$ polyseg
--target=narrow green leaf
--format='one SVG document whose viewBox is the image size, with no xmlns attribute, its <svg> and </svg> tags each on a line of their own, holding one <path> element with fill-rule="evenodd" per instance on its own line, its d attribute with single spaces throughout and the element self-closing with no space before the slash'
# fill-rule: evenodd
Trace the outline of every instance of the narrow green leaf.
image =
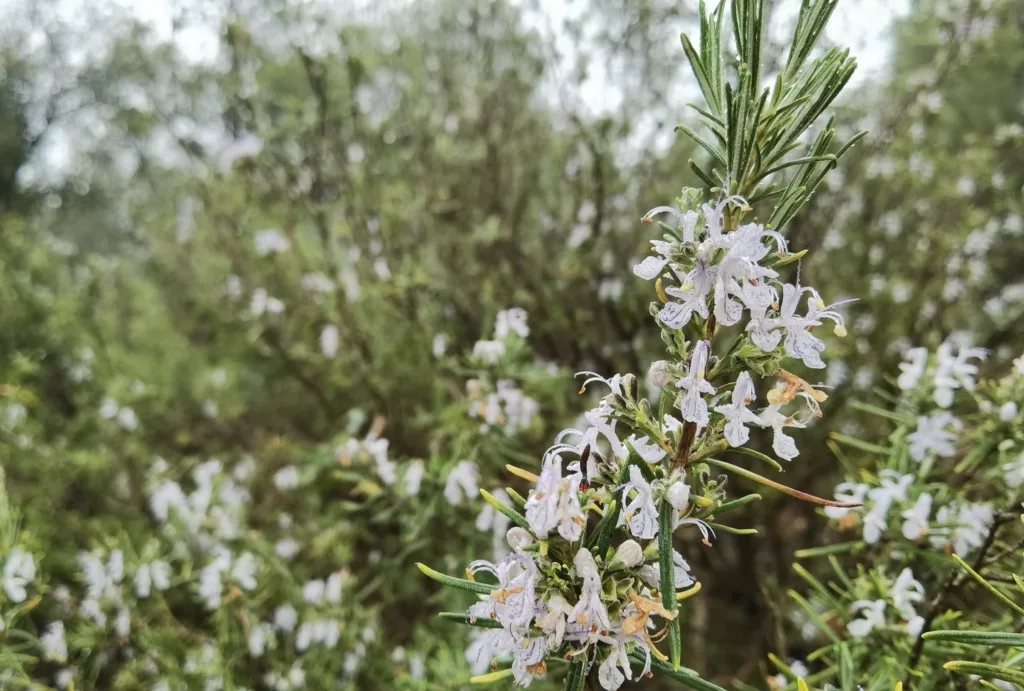
<svg viewBox="0 0 1024 691">
<path fill-rule="evenodd" d="M 1024 633 L 954 630 L 946 630 L 944 631 L 931 631 L 923 634 L 924 639 L 976 645 L 987 645 L 1005 647 L 1024 647 Z"/>
<path fill-rule="evenodd" d="M 748 528 L 744 529 L 725 525 L 718 523 L 712 522 L 708 524 L 715 530 L 720 531 L 730 534 L 746 536 L 759 534 L 756 528 Z"/>
<path fill-rule="evenodd" d="M 725 689 L 709 681 L 702 678 L 692 670 L 681 666 L 678 670 L 671 665 L 656 659 L 651 659 L 651 665 L 652 669 L 697 691 L 725 691 Z M 645 664 L 645 657 L 640 653 L 635 651 L 629 655 L 633 662 L 641 665 Z"/>
<path fill-rule="evenodd" d="M 751 503 L 762 499 L 761 495 L 753 493 L 722 504 L 713 511 L 711 515 L 718 516 L 740 509 Z"/>
<path fill-rule="evenodd" d="M 513 670 L 510 668 L 482 675 L 475 676 L 470 678 L 470 684 L 475 685 L 489 684 L 509 678 L 513 676 Z"/>
<path fill-rule="evenodd" d="M 703 170 L 692 160 L 688 160 L 688 164 L 691 169 L 708 187 L 713 189 L 719 186 L 710 175 Z"/>
<path fill-rule="evenodd" d="M 660 568 L 662 605 L 670 612 L 676 612 L 678 607 L 675 595 L 674 555 L 673 538 L 673 522 L 677 511 L 667 500 L 663 500 L 660 507 L 659 520 L 659 558 Z M 674 670 L 679 668 L 681 657 L 681 634 L 678 617 L 668 622 L 670 657 Z"/>
<path fill-rule="evenodd" d="M 844 508 L 857 508 L 863 505 L 858 503 L 843 503 L 825 499 L 811 495 L 771 480 L 746 469 L 715 459 L 703 459 L 705 463 L 724 469 L 763 485 L 767 486 L 804 501 L 824 506 L 830 506 Z"/>
<path fill-rule="evenodd" d="M 456 622 L 468 626 L 492 629 L 503 628 L 500 622 L 489 619 L 480 619 L 472 620 L 467 617 L 466 613 L 462 612 L 442 612 L 438 614 L 439 617 L 448 621 Z"/>
<path fill-rule="evenodd" d="M 958 555 L 954 554 L 951 557 L 962 567 L 981 585 L 995 596 L 1013 609 L 1019 614 L 1024 615 L 1024 609 L 1018 605 L 1006 595 L 999 590 L 971 567 Z"/>
<path fill-rule="evenodd" d="M 734 447 L 730 451 L 752 457 L 766 463 L 778 472 L 784 472 L 782 465 L 775 460 L 763 453 L 751 448 L 743 447 Z"/>
<path fill-rule="evenodd" d="M 794 553 L 794 557 L 798 559 L 805 559 L 860 550 L 864 545 L 863 541 L 850 541 L 852 542 L 836 543 L 836 544 L 799 550 Z"/>
<path fill-rule="evenodd" d="M 841 444 L 869 452 L 887 456 L 891 453 L 892 449 L 890 448 L 867 442 L 838 433 L 831 433 L 830 438 Z"/>
<path fill-rule="evenodd" d="M 530 531 L 529 523 L 523 515 L 511 508 L 506 506 L 491 494 L 484 489 L 480 489 L 479 491 L 487 503 L 512 521 L 516 525 Z"/>
<path fill-rule="evenodd" d="M 432 579 L 444 585 L 480 594 L 490 594 L 497 586 L 488 584 L 456 578 L 449 576 L 434 570 L 422 563 L 415 564 L 423 574 Z"/>
<path fill-rule="evenodd" d="M 992 678 L 1010 682 L 1024 689 L 1024 672 L 992 664 L 964 661 L 951 661 L 942 666 L 949 671 Z"/>
</svg>

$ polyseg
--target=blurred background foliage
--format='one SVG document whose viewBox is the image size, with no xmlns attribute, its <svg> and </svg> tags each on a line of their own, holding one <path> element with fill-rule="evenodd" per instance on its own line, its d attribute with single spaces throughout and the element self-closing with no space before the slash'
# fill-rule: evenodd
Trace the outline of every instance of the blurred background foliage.
<svg viewBox="0 0 1024 691">
<path fill-rule="evenodd" d="M 254 457 L 264 478 L 288 463 L 332 479 L 306 486 L 310 500 L 290 510 L 338 531 L 317 558 L 352 570 L 362 606 L 379 620 L 381 645 L 420 650 L 428 661 L 427 681 L 401 677 L 392 664 L 364 665 L 357 688 L 460 688 L 467 673 L 461 632 L 431 618 L 443 595 L 410 567 L 418 559 L 455 567 L 492 535 L 474 528 L 479 501 L 451 510 L 440 489 L 449 470 L 463 458 L 479 464 L 482 487 L 520 486 L 501 469 L 510 460 L 535 469 L 544 447 L 582 411 L 571 371 L 642 372 L 663 349 L 641 285 L 629 271 L 647 243 L 638 218 L 695 180 L 686 162 L 701 155 L 670 129 L 696 115 L 680 107 L 694 88 L 682 78 L 678 32 L 694 24 L 694 3 L 645 0 L 591 0 L 564 18 L 528 2 L 342 3 L 332 10 L 310 3 L 209 0 L 176 4 L 169 36 L 110 3 L 55 13 L 40 5 L 5 22 L 0 53 L 0 405 L 24 405 L 27 419 L 0 425 L 0 450 L 13 503 L 24 512 L 24 528 L 56 566 L 113 530 L 144 537 L 150 529 L 145 480 L 158 457 L 182 473 L 209 458 Z M 897 362 L 908 345 L 935 346 L 952 332 L 969 332 L 974 344 L 993 349 L 996 370 L 1024 349 L 1024 203 L 1024 16 L 1017 0 L 919 0 L 893 25 L 891 64 L 840 99 L 840 138 L 870 130 L 788 231 L 791 248 L 813 250 L 801 270 L 828 300 L 854 296 L 847 339 L 831 339 L 827 416 L 806 435 L 787 483 L 825 495 L 841 473 L 825 441 L 836 430 L 868 439 L 885 433 L 849 405 L 890 387 Z M 728 536 L 688 557 L 705 590 L 687 611 L 684 663 L 717 680 L 763 681 L 765 655 L 801 656 L 784 603 L 793 551 L 830 539 L 812 507 L 771 496 L 744 511 L 760 539 Z M 371 480 L 336 469 L 331 445 L 370 432 L 388 438 L 393 458 L 427 460 L 427 484 L 417 498 L 396 498 Z M 540 415 L 516 434 L 479 430 L 466 380 L 513 379 L 539 403 Z M 491 338 L 497 312 L 515 306 L 526 309 L 531 332 L 495 367 L 467 357 L 478 340 Z M 286 508 L 256 490 L 250 514 L 256 531 Z M 620 97 L 596 114 L 586 94 L 608 83 Z M 108 397 L 138 416 L 134 426 L 100 414 Z M 336 328 L 336 347 L 323 345 L 328 326 Z M 779 2 L 773 21 L 786 22 L 787 3 Z"/>
</svg>

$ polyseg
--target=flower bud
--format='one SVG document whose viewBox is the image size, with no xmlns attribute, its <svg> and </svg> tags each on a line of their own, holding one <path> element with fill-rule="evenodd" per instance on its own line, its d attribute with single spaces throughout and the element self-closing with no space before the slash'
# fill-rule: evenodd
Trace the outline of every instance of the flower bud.
<svg viewBox="0 0 1024 691">
<path fill-rule="evenodd" d="M 632 568 L 641 565 L 644 561 L 643 551 L 639 544 L 634 540 L 630 539 L 622 543 L 615 552 L 612 562 L 621 564 L 627 568 Z"/>
<path fill-rule="evenodd" d="M 506 534 L 506 540 L 510 547 L 514 552 L 518 552 L 530 545 L 534 543 L 534 538 L 526 529 L 516 526 L 509 529 Z"/>
<path fill-rule="evenodd" d="M 672 484 L 667 493 L 667 498 L 672 507 L 679 511 L 683 509 L 689 504 L 690 488 L 682 479 Z"/>
<path fill-rule="evenodd" d="M 672 376 L 668 369 L 668 365 L 667 361 L 661 360 L 653 363 L 649 370 L 648 375 L 653 385 L 659 388 L 666 388 L 672 383 Z"/>
<path fill-rule="evenodd" d="M 1012 401 L 1006 403 L 1000 408 L 999 415 L 1001 421 L 1005 422 L 1009 422 L 1015 419 L 1018 412 L 1018 408 L 1016 403 Z"/>
<path fill-rule="evenodd" d="M 632 374 L 627 373 L 621 377 L 621 386 L 625 399 L 631 403 L 636 402 L 638 391 L 638 387 L 636 377 Z"/>
</svg>

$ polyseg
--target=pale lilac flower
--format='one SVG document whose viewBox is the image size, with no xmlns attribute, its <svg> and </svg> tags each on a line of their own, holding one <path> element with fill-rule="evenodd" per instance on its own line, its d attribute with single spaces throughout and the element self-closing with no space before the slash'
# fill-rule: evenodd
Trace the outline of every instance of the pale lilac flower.
<svg viewBox="0 0 1024 691">
<path fill-rule="evenodd" d="M 937 526 L 932 532 L 931 543 L 937 548 L 941 548 L 948 544 L 952 545 L 955 552 L 961 556 L 966 556 L 970 551 L 983 545 L 994 518 L 994 511 L 991 505 L 982 503 L 965 503 L 963 504 L 952 504 L 940 507 L 936 514 L 935 522 Z M 938 525 L 948 526 L 940 529 Z"/>
<path fill-rule="evenodd" d="M 408 495 L 413 496 L 419 493 L 422 481 L 425 474 L 425 466 L 423 462 L 419 460 L 414 460 L 407 465 L 404 478 L 405 484 L 405 490 Z"/>
<path fill-rule="evenodd" d="M 517 642 L 513 651 L 513 658 L 512 669 L 516 685 L 525 687 L 530 685 L 535 675 L 532 670 L 537 669 L 536 665 L 543 661 L 548 652 L 546 637 L 527 637 Z"/>
<path fill-rule="evenodd" d="M 475 343 L 472 353 L 473 357 L 485 364 L 494 364 L 500 360 L 505 354 L 505 345 L 503 341 L 499 340 L 482 340 Z"/>
<path fill-rule="evenodd" d="M 113 419 L 117 414 L 120 407 L 116 400 L 107 396 L 101 403 L 99 414 L 103 419 Z"/>
<path fill-rule="evenodd" d="M 131 629 L 131 617 L 128 609 L 122 607 L 118 612 L 114 621 L 114 628 L 115 632 L 120 638 L 125 639 L 130 635 Z"/>
<path fill-rule="evenodd" d="M 610 651 L 608 655 L 600 664 L 598 668 L 598 681 L 606 691 L 617 691 L 625 681 L 633 679 L 630 663 L 626 650 L 626 640 L 602 635 L 599 640 L 610 645 Z M 641 646 L 649 651 L 644 643 L 637 641 Z"/>
<path fill-rule="evenodd" d="M 332 280 L 322 273 L 316 272 L 304 274 L 300 279 L 300 285 L 306 292 L 321 294 L 327 294 L 333 291 L 335 286 Z"/>
<path fill-rule="evenodd" d="M 936 357 L 936 365 L 934 378 L 935 388 L 934 399 L 936 404 L 946 409 L 952 405 L 956 389 L 961 388 L 971 392 L 974 388 L 978 366 L 968 361 L 974 359 L 983 360 L 988 354 L 986 350 L 980 348 L 966 347 L 956 347 L 950 339 L 937 348 Z"/>
<path fill-rule="evenodd" d="M 914 606 L 924 601 L 925 593 L 923 586 L 915 579 L 910 568 L 904 568 L 895 581 L 892 588 L 892 597 L 894 606 L 908 625 L 911 633 L 916 636 L 920 631 L 923 621 L 917 614 Z"/>
<path fill-rule="evenodd" d="M 313 579 L 304 584 L 303 591 L 303 599 L 308 603 L 315 605 L 321 604 L 324 598 L 326 587 L 325 581 L 321 579 Z"/>
<path fill-rule="evenodd" d="M 299 543 L 295 540 L 291 538 L 284 538 L 275 542 L 275 554 L 282 559 L 289 561 L 297 555 L 300 549 Z"/>
<path fill-rule="evenodd" d="M 629 527 L 631 533 L 636 537 L 642 539 L 652 539 L 656 536 L 658 529 L 658 510 L 653 499 L 653 489 L 644 477 L 640 469 L 635 465 L 631 465 L 629 475 L 629 480 L 624 487 L 622 495 L 625 502 L 623 508 L 623 516 Z M 631 492 L 635 493 L 630 500 L 625 501 L 629 497 Z"/>
<path fill-rule="evenodd" d="M 843 482 L 836 487 L 834 497 L 837 502 L 848 503 L 863 503 L 864 500 L 870 488 L 867 484 L 857 483 Z M 857 510 L 852 508 L 836 507 L 829 506 L 824 508 L 825 515 L 834 520 L 838 520 L 843 518 L 852 511 Z"/>
<path fill-rule="evenodd" d="M 963 428 L 963 423 L 949 412 L 941 411 L 931 415 L 918 417 L 918 427 L 908 437 L 910 457 L 914 460 L 920 462 L 932 452 L 941 457 L 950 457 L 956 453 L 955 442 L 958 436 L 958 432 Z"/>
<path fill-rule="evenodd" d="M 300 479 L 299 471 L 297 467 L 293 465 L 289 465 L 280 469 L 274 474 L 273 479 L 274 484 L 277 489 L 282 491 L 292 489 L 298 486 Z"/>
<path fill-rule="evenodd" d="M 518 307 L 514 307 L 506 310 L 502 310 L 497 313 L 494 337 L 498 340 L 503 340 L 514 333 L 523 338 L 529 337 L 530 330 L 527 324 L 527 312 L 523 309 Z"/>
<path fill-rule="evenodd" d="M 548 645 L 551 650 L 556 650 L 561 646 L 566 630 L 568 617 L 572 614 L 573 608 L 560 594 L 554 593 L 548 597 L 545 603 L 545 612 L 537 617 L 536 624 L 547 636 Z"/>
<path fill-rule="evenodd" d="M 27 586 L 34 580 L 36 573 L 36 569 L 33 555 L 20 547 L 16 546 L 8 553 L 3 570 L 3 589 L 11 603 L 16 604 L 23 602 L 27 596 Z"/>
<path fill-rule="evenodd" d="M 443 334 L 439 334 L 434 337 L 432 345 L 432 352 L 435 358 L 439 359 L 444 356 L 447 350 L 447 339 Z"/>
<path fill-rule="evenodd" d="M 117 412 L 117 421 L 126 431 L 135 431 L 138 426 L 138 418 L 135 412 L 131 408 L 123 407 Z"/>
<path fill-rule="evenodd" d="M 539 539 L 544 539 L 555 529 L 565 539 L 573 542 L 579 539 L 585 519 L 580 505 L 578 493 L 583 477 L 580 472 L 575 472 L 566 477 L 562 476 L 560 454 L 549 452 L 546 457 L 536 489 L 531 493 L 525 508 L 525 515 L 532 531 Z"/>
<path fill-rule="evenodd" d="M 885 628 L 885 614 L 886 602 L 882 600 L 871 601 L 867 600 L 859 600 L 852 603 L 851 610 L 860 613 L 861 617 L 853 620 L 847 626 L 848 632 L 855 637 L 862 638 L 867 636 L 872 630 Z"/>
<path fill-rule="evenodd" d="M 67 661 L 68 653 L 67 645 L 65 637 L 65 628 L 63 622 L 57 621 L 49 624 L 40 638 L 40 642 L 42 646 L 44 659 L 50 660 L 61 664 Z"/>
<path fill-rule="evenodd" d="M 269 627 L 265 624 L 261 624 L 251 627 L 247 640 L 247 645 L 250 656 L 254 658 L 261 658 L 265 651 L 269 632 Z"/>
<path fill-rule="evenodd" d="M 674 587 L 678 590 L 688 588 L 695 583 L 691 575 L 690 568 L 688 564 L 679 552 L 674 550 L 673 552 L 674 574 Z M 639 571 L 641 578 L 652 587 L 660 590 L 661 584 L 661 577 L 659 564 L 656 562 L 647 564 L 641 567 Z"/>
<path fill-rule="evenodd" d="M 1018 411 L 1018 407 L 1015 401 L 1010 401 L 1000 406 L 999 415 L 1000 421 L 1005 422 L 1011 422 L 1016 418 Z"/>
<path fill-rule="evenodd" d="M 507 531 L 505 538 L 508 545 L 515 552 L 519 552 L 535 542 L 533 535 L 525 529 L 517 526 L 514 526 Z"/>
<path fill-rule="evenodd" d="M 577 603 L 573 608 L 568 618 L 568 622 L 577 624 L 589 631 L 608 632 L 611 628 L 607 609 L 601 600 L 602 582 L 595 560 L 587 548 L 580 548 L 575 555 L 574 560 L 577 576 L 583 580 L 582 589 Z"/>
<path fill-rule="evenodd" d="M 894 502 L 905 500 L 907 491 L 914 478 L 910 475 L 903 475 L 891 470 L 885 470 L 880 473 L 881 485 L 871 489 L 868 493 L 868 499 L 873 503 L 869 512 L 865 515 L 863 525 L 865 543 L 876 544 L 887 527 L 887 518 L 889 509 Z"/>
<path fill-rule="evenodd" d="M 235 561 L 231 569 L 231 577 L 244 591 L 253 591 L 257 586 L 256 575 L 258 571 L 258 564 L 254 556 L 248 552 L 243 552 Z"/>
<path fill-rule="evenodd" d="M 667 328 L 680 329 L 686 326 L 695 313 L 705 320 L 710 316 L 707 299 L 715 284 L 716 268 L 707 266 L 702 260 L 698 259 L 696 266 L 686 274 L 679 287 L 669 286 L 665 288 L 665 294 L 679 301 L 668 302 L 659 310 L 658 318 Z"/>
<path fill-rule="evenodd" d="M 275 609 L 273 625 L 278 630 L 289 632 L 293 631 L 298 621 L 298 615 L 294 607 L 288 603 Z"/>
<path fill-rule="evenodd" d="M 140 565 L 136 573 L 134 581 L 136 596 L 143 599 L 148 598 L 154 586 L 158 591 L 166 591 L 170 586 L 170 565 L 161 560 L 155 560 L 150 563 Z"/>
<path fill-rule="evenodd" d="M 336 356 L 340 343 L 340 335 L 338 327 L 332 324 L 328 324 L 322 330 L 320 336 L 320 343 L 321 349 L 325 357 L 330 359 Z"/>
<path fill-rule="evenodd" d="M 715 389 L 705 378 L 705 370 L 708 359 L 710 347 L 709 341 L 704 340 L 698 342 L 694 348 L 687 375 L 677 382 L 677 387 L 686 391 L 679 404 L 683 419 L 701 426 L 707 426 L 709 418 L 707 403 L 703 398 L 702 394 L 715 394 Z"/>
<path fill-rule="evenodd" d="M 904 511 L 902 515 L 905 520 L 903 524 L 902 531 L 905 538 L 909 540 L 915 541 L 927 534 L 929 523 L 928 521 L 933 501 L 932 495 L 923 492 L 917 499 L 912 507 Z"/>
<path fill-rule="evenodd" d="M 727 422 L 724 429 L 725 438 L 731 447 L 740 447 L 749 440 L 749 431 L 746 424 L 760 424 L 760 418 L 747 407 L 755 400 L 756 396 L 753 383 L 749 373 L 745 371 L 738 376 L 732 393 L 731 404 L 716 406 L 715 411 L 724 416 Z"/>
<path fill-rule="evenodd" d="M 915 388 L 926 370 L 929 354 L 927 348 L 919 347 L 909 349 L 904 355 L 905 361 L 899 364 L 899 368 L 901 373 L 897 381 L 899 388 L 905 391 L 910 391 Z"/>
<path fill-rule="evenodd" d="M 805 424 L 798 421 L 793 417 L 780 412 L 781 404 L 772 404 L 765 408 L 758 416 L 759 424 L 764 427 L 770 427 L 774 430 L 773 441 L 773 451 L 781 458 L 788 461 L 799 455 L 795 440 L 784 432 L 785 427 L 805 428 Z"/>
<path fill-rule="evenodd" d="M 1024 485 L 1024 453 L 1021 453 L 1017 458 L 1003 465 L 1002 469 L 1005 474 L 1005 479 L 1008 486 L 1012 489 L 1016 489 Z"/>
<path fill-rule="evenodd" d="M 255 234 L 254 239 L 254 243 L 257 253 L 261 256 L 288 251 L 292 245 L 289 240 L 280 230 L 274 229 L 266 229 Z"/>
<path fill-rule="evenodd" d="M 479 471 L 475 463 L 463 460 L 459 462 L 448 474 L 444 491 L 444 496 L 451 506 L 456 506 L 461 504 L 463 498 L 473 500 L 479 492 Z"/>
<path fill-rule="evenodd" d="M 333 572 L 326 580 L 324 595 L 325 601 L 330 604 L 340 604 L 342 597 L 342 590 L 346 576 L 341 572 Z"/>
</svg>

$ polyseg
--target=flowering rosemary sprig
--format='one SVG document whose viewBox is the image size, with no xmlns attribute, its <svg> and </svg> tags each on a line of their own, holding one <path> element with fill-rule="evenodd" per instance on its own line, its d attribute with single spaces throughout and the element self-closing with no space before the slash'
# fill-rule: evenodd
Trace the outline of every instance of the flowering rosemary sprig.
<svg viewBox="0 0 1024 691">
<path fill-rule="evenodd" d="M 813 331 L 830 320 L 837 335 L 844 336 L 843 317 L 810 287 L 783 281 L 780 274 L 804 255 L 791 253 L 780 231 L 847 147 L 828 153 L 835 132 L 828 125 L 816 136 L 806 156 L 790 157 L 800 139 L 840 91 L 855 66 L 845 53 L 834 50 L 807 65 L 810 53 L 837 1 L 804 2 L 788 61 L 772 88 L 759 93 L 764 0 L 737 0 L 732 3 L 733 36 L 740 59 L 734 79 L 727 78 L 723 39 L 724 3 L 709 17 L 702 4 L 700 51 L 684 37 L 684 47 L 707 104 L 696 109 L 717 143 L 710 143 L 681 125 L 711 155 L 710 170 L 690 164 L 711 189 L 712 202 L 699 190 L 685 188 L 675 205 L 654 208 L 641 220 L 657 224 L 664 234 L 651 242 L 655 253 L 633 268 L 637 277 L 653 281 L 657 298 L 650 311 L 660 325 L 670 359 L 653 363 L 648 374 L 657 400 L 642 397 L 634 374 L 603 376 L 586 371 L 581 394 L 594 383 L 610 390 L 586 416 L 586 428 L 564 430 L 544 455 L 539 476 L 516 467 L 513 472 L 536 483 L 528 497 L 503 506 L 487 493 L 484 497 L 515 524 L 506 533 L 511 553 L 495 562 L 480 559 L 470 564 L 464 579 L 446 576 L 420 564 L 421 571 L 443 584 L 473 592 L 480 599 L 464 613 L 444 613 L 481 631 L 469 655 L 486 659 L 511 658 L 511 665 L 477 680 L 511 677 L 522 687 L 547 672 L 549 663 L 568 661 L 565 689 L 579 691 L 590 677 L 608 691 L 655 671 L 702 689 L 718 688 L 681 666 L 680 603 L 700 588 L 674 542 L 676 532 L 694 530 L 708 547 L 717 532 L 756 533 L 718 523 L 723 515 L 761 497 L 755 494 L 731 499 L 714 467 L 820 505 L 849 509 L 859 504 L 822 500 L 715 457 L 731 450 L 781 470 L 778 461 L 747 446 L 751 427 L 772 429 L 774 454 L 787 462 L 799 455 L 795 439 L 787 433 L 819 417 L 826 393 L 783 367 L 788 358 L 820 370 L 825 344 Z M 758 201 L 777 200 L 766 225 L 747 218 Z M 759 406 L 757 379 L 778 378 Z M 780 191 L 772 181 L 784 170 L 794 171 Z"/>
</svg>

